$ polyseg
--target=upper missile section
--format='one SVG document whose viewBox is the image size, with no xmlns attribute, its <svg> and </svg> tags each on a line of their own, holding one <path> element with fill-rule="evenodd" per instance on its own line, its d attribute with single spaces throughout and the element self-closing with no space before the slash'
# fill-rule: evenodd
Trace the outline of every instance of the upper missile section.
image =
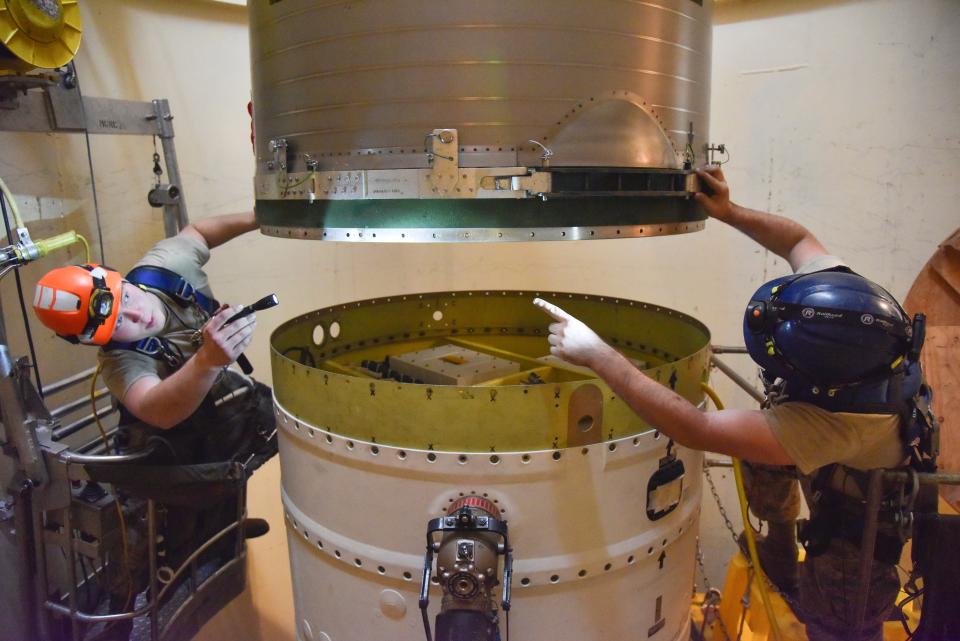
<svg viewBox="0 0 960 641">
<path fill-rule="evenodd" d="M 693 203 L 696 181 L 692 168 L 707 161 L 712 0 L 599 0 L 432 1 L 424 0 L 276 0 L 250 3 L 255 140 L 257 216 L 263 232 L 275 236 L 363 242 L 464 242 L 619 238 L 691 232 L 703 228 L 704 215 Z"/>
</svg>

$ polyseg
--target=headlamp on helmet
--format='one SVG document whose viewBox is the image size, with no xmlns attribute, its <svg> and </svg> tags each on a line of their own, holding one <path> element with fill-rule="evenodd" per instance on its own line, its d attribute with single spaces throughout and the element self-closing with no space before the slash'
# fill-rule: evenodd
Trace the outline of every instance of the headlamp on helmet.
<svg viewBox="0 0 960 641">
<path fill-rule="evenodd" d="M 108 343 L 114 331 L 119 312 L 122 277 L 118 272 L 99 265 L 85 264 L 54 269 L 42 277 L 35 288 L 34 309 L 41 322 L 67 341 L 102 345 Z"/>
</svg>

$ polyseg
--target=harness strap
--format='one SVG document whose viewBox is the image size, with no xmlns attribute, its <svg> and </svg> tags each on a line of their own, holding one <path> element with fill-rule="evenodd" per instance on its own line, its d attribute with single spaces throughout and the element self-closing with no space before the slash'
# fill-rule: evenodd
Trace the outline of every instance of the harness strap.
<svg viewBox="0 0 960 641">
<path fill-rule="evenodd" d="M 146 265 L 134 268 L 126 275 L 126 280 L 132 284 L 157 290 L 172 298 L 183 307 L 195 305 L 209 315 L 213 315 L 219 307 L 218 301 L 205 295 L 180 275 L 163 267 Z M 183 363 L 182 355 L 166 340 L 157 336 L 151 336 L 136 342 L 119 342 L 111 341 L 102 347 L 106 351 L 121 349 L 133 351 L 160 360 L 165 360 L 172 368 L 179 368 Z"/>
<path fill-rule="evenodd" d="M 134 284 L 159 290 L 177 301 L 180 305 L 185 306 L 196 304 L 208 314 L 213 314 L 220 305 L 216 300 L 203 294 L 184 278 L 171 270 L 155 266 L 139 266 L 130 271 L 126 276 L 126 280 Z"/>
<path fill-rule="evenodd" d="M 810 506 L 811 518 L 803 523 L 797 536 L 811 558 L 825 553 L 834 538 L 839 538 L 859 547 L 862 543 L 865 506 L 861 500 L 845 494 L 833 486 L 836 471 L 842 464 L 830 464 L 819 469 L 811 480 L 810 488 L 813 494 Z M 878 530 L 875 541 L 874 559 L 891 565 L 897 562 L 905 540 L 887 530 L 897 525 L 897 506 L 885 500 L 880 513 L 880 522 L 887 527 Z M 862 493 L 866 493 L 866 472 L 846 468 L 848 480 L 853 482 Z"/>
</svg>

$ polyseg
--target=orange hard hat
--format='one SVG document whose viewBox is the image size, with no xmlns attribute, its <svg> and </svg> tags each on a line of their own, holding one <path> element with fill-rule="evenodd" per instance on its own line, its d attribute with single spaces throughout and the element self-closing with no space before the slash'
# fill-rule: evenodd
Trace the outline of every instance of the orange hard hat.
<svg viewBox="0 0 960 641">
<path fill-rule="evenodd" d="M 114 330 L 119 312 L 121 297 L 122 277 L 120 273 L 97 264 L 85 264 L 58 268 L 50 271 L 39 280 L 36 286 L 33 304 L 35 312 L 42 323 L 70 342 L 102 345 L 108 343 Z"/>
</svg>

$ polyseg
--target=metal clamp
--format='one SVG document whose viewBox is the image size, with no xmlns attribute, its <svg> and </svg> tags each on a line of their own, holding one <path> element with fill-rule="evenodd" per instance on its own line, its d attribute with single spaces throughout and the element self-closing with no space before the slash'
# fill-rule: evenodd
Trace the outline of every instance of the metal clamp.
<svg viewBox="0 0 960 641">
<path fill-rule="evenodd" d="M 269 141 L 269 148 L 273 155 L 273 160 L 267 163 L 268 169 L 281 171 L 286 174 L 287 168 L 287 152 L 288 144 L 286 138 L 277 138 Z"/>
</svg>

